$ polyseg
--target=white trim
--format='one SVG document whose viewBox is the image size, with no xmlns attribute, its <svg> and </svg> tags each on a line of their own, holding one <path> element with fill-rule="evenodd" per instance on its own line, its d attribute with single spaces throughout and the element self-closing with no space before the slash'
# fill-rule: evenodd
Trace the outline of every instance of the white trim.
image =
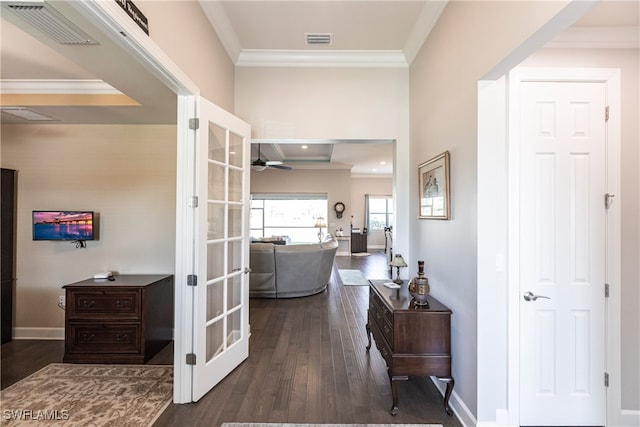
<svg viewBox="0 0 640 427">
<path fill-rule="evenodd" d="M 408 68 L 407 60 L 401 51 L 379 51 L 331 50 L 315 51 L 293 50 L 257 50 L 245 49 L 240 52 L 236 67 L 312 67 L 317 68 L 328 67 L 373 68 Z"/>
<path fill-rule="evenodd" d="M 544 46 L 546 48 L 576 48 L 605 49 L 636 49 L 640 48 L 639 29 L 637 26 L 628 26 L 624 27 L 572 27 L 568 28 L 557 37 Z"/>
<path fill-rule="evenodd" d="M 65 340 L 65 328 L 35 327 L 15 327 L 13 330 L 13 340 Z"/>
<path fill-rule="evenodd" d="M 465 427 L 477 426 L 477 422 L 472 412 L 465 404 L 458 394 L 454 390 L 451 395 L 449 403 L 452 410 L 460 422 Z M 444 396 L 446 387 L 444 383 L 440 381 L 435 377 L 430 377 L 442 396 Z"/>
<path fill-rule="evenodd" d="M 199 3 L 211 25 L 233 63 L 236 63 L 240 55 L 242 49 L 238 38 L 229 19 L 225 9 L 221 2 L 215 1 L 210 1 L 198 0 Z"/>
<path fill-rule="evenodd" d="M 449 0 L 444 0 L 442 1 L 433 1 L 425 2 L 423 9 L 406 42 L 403 50 L 408 64 L 411 64 L 417 55 L 445 8 Z"/>
<path fill-rule="evenodd" d="M 538 81 L 577 82 L 584 81 L 605 83 L 607 102 L 610 108 L 610 118 L 607 125 L 607 192 L 620 195 L 620 70 L 603 68 L 517 68 L 510 73 L 509 92 L 509 228 L 509 284 L 508 288 L 509 314 L 508 338 L 509 346 L 509 383 L 508 387 L 509 423 L 513 425 L 519 425 L 519 305 L 519 287 L 518 283 L 519 271 L 518 259 L 519 235 L 519 197 L 518 181 L 519 136 L 516 119 L 518 116 L 520 83 L 527 81 Z M 620 365 L 620 260 L 620 203 L 617 201 L 608 211 L 607 232 L 607 279 L 612 291 L 607 302 L 608 306 L 606 319 L 607 343 L 607 370 L 610 374 L 610 384 L 607 397 L 607 425 L 639 425 L 636 419 L 634 424 L 626 424 L 630 419 L 623 417 L 621 408 Z"/>
<path fill-rule="evenodd" d="M 0 82 L 0 93 L 5 94 L 103 94 L 110 95 L 115 94 L 119 95 L 123 93 L 101 80 L 90 79 L 3 79 Z"/>
</svg>

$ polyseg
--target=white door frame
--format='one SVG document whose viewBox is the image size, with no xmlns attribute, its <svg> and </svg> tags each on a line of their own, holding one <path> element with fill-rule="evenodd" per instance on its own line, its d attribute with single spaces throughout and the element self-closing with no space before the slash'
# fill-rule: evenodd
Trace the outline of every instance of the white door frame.
<svg viewBox="0 0 640 427">
<path fill-rule="evenodd" d="M 620 195 L 620 69 L 580 68 L 522 68 L 513 70 L 509 75 L 508 114 L 510 118 L 508 128 L 508 253 L 507 303 L 508 307 L 508 390 L 509 425 L 519 425 L 520 338 L 519 333 L 520 304 L 519 267 L 519 171 L 518 167 L 520 155 L 519 144 L 519 131 L 514 121 L 519 103 L 518 92 L 519 84 L 524 81 L 578 81 L 601 82 L 605 84 L 610 114 L 607 129 L 607 192 Z M 614 420 L 618 418 L 615 410 L 621 406 L 620 369 L 620 227 L 620 197 L 618 196 L 607 213 L 606 279 L 610 285 L 611 291 L 607 304 L 606 324 L 607 342 L 606 368 L 610 375 L 610 381 L 607 393 L 607 425 L 617 424 Z"/>
<path fill-rule="evenodd" d="M 175 314 L 174 329 L 174 403 L 187 403 L 192 401 L 192 367 L 186 363 L 186 354 L 191 352 L 193 347 L 193 311 L 194 289 L 186 284 L 188 274 L 194 274 L 194 246 L 193 235 L 195 224 L 194 210 L 189 205 L 195 186 L 195 131 L 189 128 L 189 119 L 196 116 L 196 98 L 200 93 L 199 89 L 156 44 L 146 35 L 137 26 L 116 2 L 105 2 L 101 1 L 89 2 L 69 1 L 69 4 L 125 50 L 136 56 L 151 73 L 176 93 L 178 110 L 177 119 L 176 226 L 176 243 L 174 309 Z M 127 35 L 123 38 L 121 31 Z"/>
</svg>

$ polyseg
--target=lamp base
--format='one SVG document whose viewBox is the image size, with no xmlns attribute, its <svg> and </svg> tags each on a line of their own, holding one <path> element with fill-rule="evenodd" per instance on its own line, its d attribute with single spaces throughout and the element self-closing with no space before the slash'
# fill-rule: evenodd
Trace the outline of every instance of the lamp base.
<svg viewBox="0 0 640 427">
<path fill-rule="evenodd" d="M 394 283 L 401 285 L 403 284 L 403 280 L 399 278 L 397 278 L 393 280 L 393 284 Z"/>
</svg>

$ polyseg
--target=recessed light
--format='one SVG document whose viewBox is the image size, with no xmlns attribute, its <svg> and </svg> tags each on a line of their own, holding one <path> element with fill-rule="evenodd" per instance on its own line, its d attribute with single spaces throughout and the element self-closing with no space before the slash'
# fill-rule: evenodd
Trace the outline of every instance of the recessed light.
<svg viewBox="0 0 640 427">
<path fill-rule="evenodd" d="M 386 162 L 385 161 L 381 161 L 380 164 L 381 165 L 386 165 Z"/>
<path fill-rule="evenodd" d="M 306 145 L 302 145 L 301 148 L 304 149 L 308 149 L 308 146 Z"/>
</svg>

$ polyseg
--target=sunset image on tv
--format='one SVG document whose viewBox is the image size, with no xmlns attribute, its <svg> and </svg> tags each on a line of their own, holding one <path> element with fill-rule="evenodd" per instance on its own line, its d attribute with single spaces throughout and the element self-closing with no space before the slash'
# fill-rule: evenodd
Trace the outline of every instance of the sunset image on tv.
<svg viewBox="0 0 640 427">
<path fill-rule="evenodd" d="M 93 240 L 94 236 L 93 229 L 93 212 L 89 211 L 33 211 L 33 240 Z"/>
</svg>

